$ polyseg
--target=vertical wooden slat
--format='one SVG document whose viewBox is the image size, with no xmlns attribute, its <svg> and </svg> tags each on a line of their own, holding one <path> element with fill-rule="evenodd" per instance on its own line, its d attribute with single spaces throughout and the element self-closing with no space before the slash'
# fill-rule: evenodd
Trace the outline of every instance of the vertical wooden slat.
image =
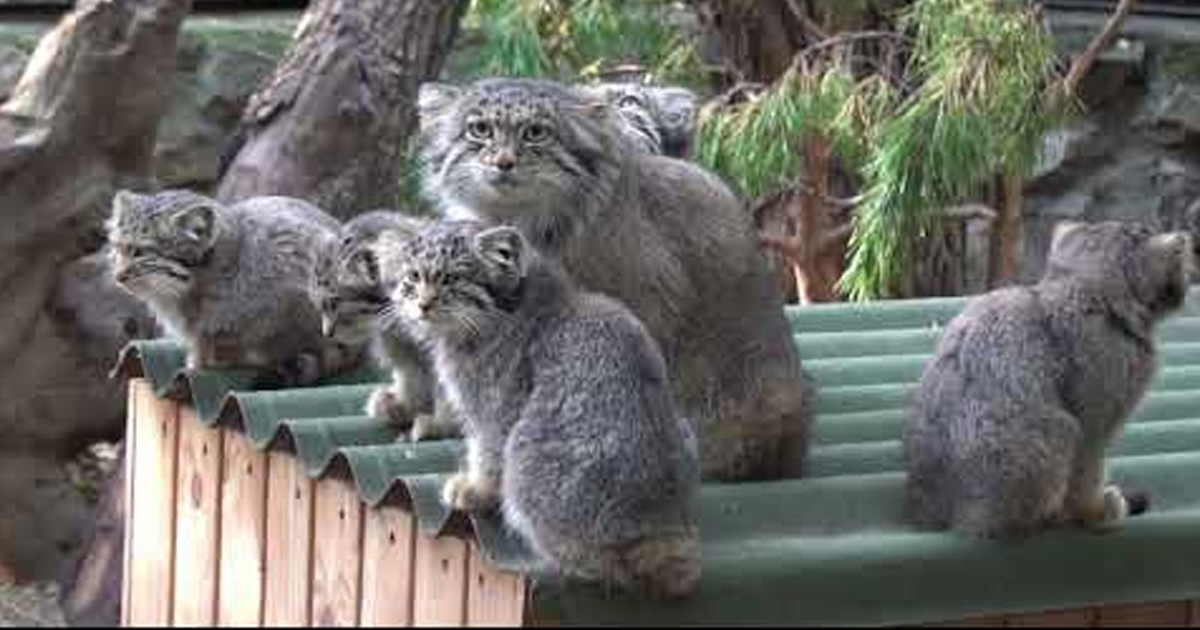
<svg viewBox="0 0 1200 630">
<path fill-rule="evenodd" d="M 273 452 L 268 455 L 268 496 L 264 626 L 310 626 L 310 611 L 314 505 L 314 483 L 306 477 L 300 465 L 292 454 Z"/>
<path fill-rule="evenodd" d="M 1096 610 L 1088 608 L 1089 609 L 1080 609 L 1013 616 L 1008 618 L 1008 627 L 1069 627 L 1092 626 L 1096 617 Z"/>
<path fill-rule="evenodd" d="M 409 626 L 412 622 L 413 580 L 416 529 L 413 514 L 394 506 L 382 506 L 366 510 L 363 543 L 362 602 L 361 625 L 370 627 L 393 626 Z"/>
<path fill-rule="evenodd" d="M 222 433 L 199 423 L 192 408 L 180 407 L 179 420 L 179 470 L 176 501 L 177 509 L 175 570 L 174 626 L 212 626 L 216 621 L 218 594 L 218 572 L 220 541 L 220 502 L 219 497 L 222 453 Z"/>
<path fill-rule="evenodd" d="M 1190 607 L 1188 602 L 1162 602 L 1144 604 L 1104 606 L 1098 610 L 1097 626 L 1102 627 L 1187 627 L 1190 620 Z"/>
<path fill-rule="evenodd" d="M 220 588 L 218 620 L 220 626 L 257 627 L 263 623 L 263 585 L 265 553 L 267 483 L 267 456 L 255 450 L 248 440 L 233 431 L 223 430 L 224 456 L 221 489 L 220 565 L 219 582 Z"/>
<path fill-rule="evenodd" d="M 414 626 L 460 626 L 466 624 L 467 572 L 468 544 L 463 540 L 451 537 L 434 538 L 418 534 L 416 544 L 416 561 L 414 607 Z"/>
<path fill-rule="evenodd" d="M 469 548 L 468 579 L 467 625 L 472 626 L 522 626 L 525 606 L 525 590 L 526 582 L 523 576 L 515 573 L 500 571 L 486 562 L 476 543 L 471 543 Z"/>
<path fill-rule="evenodd" d="M 135 446 L 127 455 L 129 464 L 128 477 L 134 499 L 128 519 L 127 543 L 129 558 L 127 611 L 125 615 L 130 625 L 143 626 L 164 626 L 172 623 L 173 573 L 176 506 L 176 484 L 179 437 L 179 406 L 174 402 L 158 399 L 147 380 L 137 379 L 130 382 L 130 393 L 136 427 L 133 432 Z"/>
<path fill-rule="evenodd" d="M 135 517 L 134 492 L 134 468 L 136 460 L 136 441 L 138 380 L 128 382 L 126 408 L 126 421 L 123 445 L 123 462 L 124 472 L 123 483 L 125 515 L 123 534 L 123 561 L 122 570 L 120 623 L 123 628 L 131 626 L 130 613 L 131 609 L 132 565 Z"/>
<path fill-rule="evenodd" d="M 1193 600 L 1188 603 L 1189 611 L 1189 627 L 1200 627 L 1200 600 Z"/>
<path fill-rule="evenodd" d="M 337 479 L 326 479 L 316 483 L 312 589 L 312 621 L 314 625 L 340 627 L 358 626 L 361 593 L 362 561 L 363 506 L 354 487 Z"/>
</svg>

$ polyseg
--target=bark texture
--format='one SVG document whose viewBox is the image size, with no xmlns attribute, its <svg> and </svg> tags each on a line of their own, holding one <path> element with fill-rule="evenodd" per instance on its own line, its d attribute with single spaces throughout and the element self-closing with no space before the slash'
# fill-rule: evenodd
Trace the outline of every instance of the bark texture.
<svg viewBox="0 0 1200 630">
<path fill-rule="evenodd" d="M 78 548 L 88 509 L 63 472 L 62 460 L 91 438 L 119 433 L 121 425 L 121 396 L 106 375 L 117 346 L 147 323 L 136 310 L 125 312 L 123 299 L 98 296 L 103 291 L 75 261 L 99 244 L 101 220 L 117 187 L 144 185 L 152 173 L 152 154 L 157 128 L 169 98 L 178 29 L 191 4 L 190 0 L 83 0 L 41 41 L 10 99 L 0 106 L 0 274 L 0 294 L 5 295 L 4 324 L 0 332 L 0 470 L 0 552 L 18 579 L 54 578 Z M 98 362 L 93 354 L 103 353 L 82 342 L 78 321 L 85 312 L 102 315 L 96 331 L 108 337 L 110 353 Z"/>
<path fill-rule="evenodd" d="M 368 209 L 394 206 L 398 197 L 400 159 L 416 123 L 416 96 L 420 83 L 438 75 L 460 26 L 459 22 L 469 3 L 465 0 L 426 2 L 415 0 L 319 0 L 312 5 L 299 26 L 295 44 L 268 81 L 255 94 L 245 112 L 240 133 L 242 141 L 226 171 L 217 196 L 232 201 L 266 193 L 302 197 L 343 218 Z"/>
</svg>

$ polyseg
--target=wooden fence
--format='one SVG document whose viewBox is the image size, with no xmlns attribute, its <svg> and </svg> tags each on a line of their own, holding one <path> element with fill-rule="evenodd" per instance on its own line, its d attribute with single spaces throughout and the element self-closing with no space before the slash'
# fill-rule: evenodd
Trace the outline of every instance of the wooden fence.
<svg viewBox="0 0 1200 630">
<path fill-rule="evenodd" d="M 530 625 L 536 614 L 528 605 L 526 577 L 489 567 L 469 538 L 449 536 L 434 538 L 419 533 L 412 513 L 397 505 L 365 507 L 352 485 L 338 478 L 310 480 L 290 453 L 256 451 L 240 433 L 197 423 L 191 407 L 155 397 L 147 380 L 133 379 L 129 386 L 126 487 L 127 515 L 122 624 L 144 626 L 327 626 Z M 1200 602 L 1167 602 L 1141 605 L 1102 606 L 1076 610 L 983 618 L 948 625 L 1035 627 L 1040 626 L 1200 626 Z M 538 626 L 553 621 L 539 617 Z"/>
<path fill-rule="evenodd" d="M 500 572 L 485 564 L 471 541 L 460 537 L 432 538 L 418 533 L 412 514 L 399 506 L 365 507 L 351 485 L 339 479 L 309 480 L 291 454 L 257 451 L 236 431 L 208 428 L 195 421 L 192 408 L 155 397 L 147 381 L 136 379 L 130 382 L 126 492 L 127 517 L 122 621 L 124 625 L 181 626 L 204 625 L 270 626 L 484 625 L 520 625 L 525 617 L 526 581 L 521 575 Z"/>
</svg>

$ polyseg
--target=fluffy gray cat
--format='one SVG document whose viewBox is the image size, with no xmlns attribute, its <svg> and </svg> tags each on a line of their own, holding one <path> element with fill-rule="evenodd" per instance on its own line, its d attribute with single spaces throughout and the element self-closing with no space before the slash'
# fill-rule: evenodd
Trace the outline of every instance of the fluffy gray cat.
<svg viewBox="0 0 1200 630">
<path fill-rule="evenodd" d="M 579 87 L 586 93 L 591 94 L 611 104 L 621 119 L 627 123 L 627 129 L 633 141 L 649 152 L 683 159 L 690 155 L 694 132 L 697 96 L 688 89 L 680 87 L 658 87 L 629 82 L 608 82 Z"/>
<path fill-rule="evenodd" d="M 444 501 L 463 510 L 489 510 L 501 505 L 508 524 L 520 533 L 548 566 L 571 577 L 603 581 L 656 596 L 675 597 L 691 593 L 700 578 L 697 535 L 688 506 L 699 479 L 695 438 L 675 409 L 660 352 L 641 324 L 622 304 L 601 295 L 578 292 L 556 263 L 540 258 L 513 228 L 469 222 L 449 222 L 433 226 L 414 239 L 383 239 L 379 261 L 392 292 L 395 313 L 413 333 L 433 345 L 437 375 L 465 421 L 468 451 L 464 469 L 445 484 Z"/>
<path fill-rule="evenodd" d="M 513 224 L 541 253 L 560 258 L 569 274 L 586 290 L 607 294 L 629 306 L 661 347 L 682 413 L 693 420 L 701 442 L 701 459 L 705 478 L 728 480 L 770 478 L 801 473 L 809 425 L 799 359 L 784 314 L 780 283 L 768 266 L 744 207 L 715 176 L 688 162 L 651 154 L 633 144 L 609 102 L 552 82 L 491 78 L 464 88 L 427 84 L 421 89 L 421 143 L 425 190 L 449 216 Z"/>
<path fill-rule="evenodd" d="M 907 509 L 919 525 L 938 529 L 951 528 L 973 537 L 1019 539 L 1060 523 L 1080 523 L 1097 531 L 1118 528 L 1129 514 L 1144 510 L 1148 500 L 1107 484 L 1103 454 L 1145 392 L 1156 369 L 1154 325 L 1183 305 L 1193 264 L 1192 244 L 1187 233 L 1155 234 L 1147 228 L 1122 223 L 1060 224 L 1055 234 L 1045 277 L 1032 287 L 1002 289 L 976 299 L 948 326 L 922 379 L 903 436 L 908 473 Z"/>
<path fill-rule="evenodd" d="M 149 195 L 124 191 L 117 193 L 108 230 L 115 282 L 150 306 L 164 327 L 189 345 L 189 368 L 246 368 L 273 371 L 283 385 L 305 385 L 346 368 L 353 354 L 340 344 L 324 339 L 320 333 L 320 316 L 307 297 L 315 254 L 328 246 L 338 231 L 338 222 L 307 202 L 283 197 L 260 197 L 228 205 L 189 191 L 171 190 Z"/>
<path fill-rule="evenodd" d="M 378 388 L 369 399 L 366 409 L 368 414 L 408 430 L 410 439 L 419 440 L 456 436 L 460 430 L 459 422 L 448 404 L 442 404 L 425 350 L 402 327 L 380 317 L 389 304 L 373 249 L 382 234 L 389 233 L 396 239 L 414 236 L 429 221 L 389 211 L 380 210 L 361 214 L 342 226 L 340 239 L 319 254 L 315 268 L 310 296 L 322 313 L 322 330 L 325 335 L 359 352 L 366 353 L 369 348 L 376 360 L 392 370 L 392 384 Z"/>
</svg>

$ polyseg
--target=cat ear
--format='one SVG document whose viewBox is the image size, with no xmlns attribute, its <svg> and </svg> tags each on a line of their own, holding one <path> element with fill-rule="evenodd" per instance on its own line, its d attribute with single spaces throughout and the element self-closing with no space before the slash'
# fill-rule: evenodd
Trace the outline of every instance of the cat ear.
<svg viewBox="0 0 1200 630">
<path fill-rule="evenodd" d="M 525 244 L 520 232 L 514 228 L 505 226 L 486 229 L 474 236 L 474 245 L 479 255 L 487 262 L 503 271 L 524 277 L 526 270 L 526 259 Z"/>
<path fill-rule="evenodd" d="M 460 98 L 462 94 L 462 89 L 453 85 L 442 83 L 431 82 L 422 84 L 419 89 L 417 106 L 420 117 L 423 118 L 435 116 Z"/>
<path fill-rule="evenodd" d="M 216 214 L 212 206 L 204 204 L 189 207 L 173 215 L 171 220 L 176 230 L 187 240 L 197 244 L 209 245 L 215 240 Z"/>
<path fill-rule="evenodd" d="M 347 267 L 357 275 L 367 278 L 372 283 L 379 283 L 381 279 L 378 260 L 375 251 L 368 247 L 362 247 L 353 253 L 347 261 Z"/>
<path fill-rule="evenodd" d="M 1068 235 L 1087 225 L 1087 223 L 1078 221 L 1064 220 L 1055 224 L 1052 235 L 1051 249 L 1057 249 Z"/>
</svg>

